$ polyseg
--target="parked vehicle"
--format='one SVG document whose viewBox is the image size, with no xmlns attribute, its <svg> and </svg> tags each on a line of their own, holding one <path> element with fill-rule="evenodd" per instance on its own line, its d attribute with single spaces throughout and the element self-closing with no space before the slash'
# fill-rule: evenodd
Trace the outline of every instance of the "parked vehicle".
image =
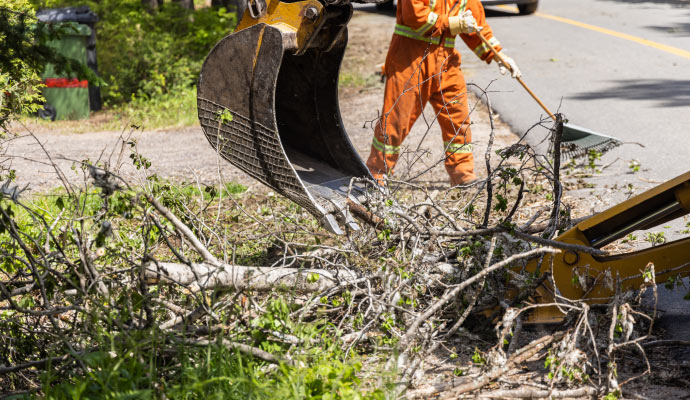
<svg viewBox="0 0 690 400">
<path fill-rule="evenodd" d="M 520 14 L 523 15 L 533 14 L 537 10 L 538 4 L 538 0 L 481 0 L 482 4 L 486 6 L 489 5 L 515 4 L 516 4 Z"/>
<path fill-rule="evenodd" d="M 539 0 L 481 0 L 482 4 L 486 6 L 489 5 L 516 4 L 521 15 L 526 15 L 533 14 L 537 9 Z M 396 4 L 395 0 L 389 0 L 384 2 L 376 4 L 376 8 L 380 10 L 390 10 L 394 9 Z"/>
</svg>

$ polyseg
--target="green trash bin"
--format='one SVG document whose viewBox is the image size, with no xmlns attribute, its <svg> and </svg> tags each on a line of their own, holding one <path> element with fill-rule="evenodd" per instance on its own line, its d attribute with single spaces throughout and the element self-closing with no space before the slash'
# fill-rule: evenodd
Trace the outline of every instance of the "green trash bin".
<svg viewBox="0 0 690 400">
<path fill-rule="evenodd" d="M 50 119 L 65 119 L 69 120 L 84 119 L 89 117 L 89 84 L 87 80 L 81 80 L 73 76 L 65 76 L 56 72 L 53 64 L 48 64 L 43 75 L 43 80 L 46 87 L 42 90 L 46 101 L 45 109 L 49 114 L 54 112 L 54 116 L 50 115 Z M 87 40 L 91 33 L 91 29 L 86 25 L 70 22 L 64 23 L 65 34 L 50 44 L 63 56 L 74 59 L 83 64 L 87 63 L 86 48 Z"/>
</svg>

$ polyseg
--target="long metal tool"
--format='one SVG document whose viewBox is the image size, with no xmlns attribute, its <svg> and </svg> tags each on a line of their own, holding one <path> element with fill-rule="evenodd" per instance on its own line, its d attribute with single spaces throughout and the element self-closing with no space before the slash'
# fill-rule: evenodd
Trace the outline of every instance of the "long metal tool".
<svg viewBox="0 0 690 400">
<path fill-rule="evenodd" d="M 571 158 L 576 158 L 588 155 L 591 151 L 595 151 L 603 153 L 622 144 L 622 140 L 606 135 L 575 125 L 564 123 L 563 128 L 561 150 L 561 154 L 564 159 Z M 531 90 L 521 77 L 515 78 L 528 93 L 555 122 L 556 117 L 534 92 Z M 512 72 L 512 68 L 503 58 L 499 53 L 479 31 L 477 34 L 482 41 L 492 52 L 504 66 Z"/>
</svg>

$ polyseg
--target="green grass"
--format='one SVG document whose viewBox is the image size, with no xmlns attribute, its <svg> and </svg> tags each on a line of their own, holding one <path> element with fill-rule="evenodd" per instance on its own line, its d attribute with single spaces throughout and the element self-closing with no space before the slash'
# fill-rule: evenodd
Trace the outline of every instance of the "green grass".
<svg viewBox="0 0 690 400">
<path fill-rule="evenodd" d="M 110 129 L 119 129 L 123 126 L 136 125 L 148 129 L 153 129 L 190 126 L 198 123 L 196 99 L 196 86 L 186 88 L 177 88 L 167 93 L 162 93 L 154 97 L 146 98 L 135 98 L 130 102 L 117 107 L 113 110 L 115 117 L 110 124 Z"/>
<path fill-rule="evenodd" d="M 340 74 L 339 79 L 339 86 L 343 87 L 358 88 L 373 87 L 380 84 L 380 77 L 374 74 L 369 74 L 367 75 L 362 73 L 345 71 Z"/>
<path fill-rule="evenodd" d="M 22 117 L 22 122 L 34 130 L 44 131 L 48 130 L 54 133 L 78 133 L 108 131 L 120 131 L 133 125 L 148 130 L 189 127 L 198 124 L 195 86 L 186 88 L 176 88 L 169 92 L 160 94 L 154 97 L 146 98 L 137 97 L 126 103 L 92 113 L 89 119 L 79 120 L 45 121 L 29 115 Z"/>
<path fill-rule="evenodd" d="M 296 324 L 289 317 L 290 306 L 281 297 L 269 302 L 267 313 L 250 321 L 255 330 L 252 334 L 255 346 L 285 358 L 286 347 L 263 334 L 261 329 L 272 329 L 292 334 L 303 340 L 303 345 L 291 349 L 291 358 L 296 361 L 294 366 L 286 364 L 272 365 L 228 348 L 221 343 L 222 333 L 210 346 L 198 346 L 176 343 L 171 334 L 152 329 L 116 334 L 105 328 L 95 339 L 99 349 L 80 357 L 87 367 L 85 374 L 64 376 L 49 369 L 43 376 L 44 398 L 57 400 L 102 399 L 151 399 L 155 398 L 188 399 L 384 399 L 383 390 L 363 390 L 358 376 L 362 367 L 355 357 L 345 358 L 333 337 L 332 326 L 317 322 Z"/>
</svg>

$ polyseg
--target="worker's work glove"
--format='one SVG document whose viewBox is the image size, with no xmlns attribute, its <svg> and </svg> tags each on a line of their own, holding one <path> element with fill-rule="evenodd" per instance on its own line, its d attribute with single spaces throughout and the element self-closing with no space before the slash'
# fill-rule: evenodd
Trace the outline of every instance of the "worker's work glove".
<svg viewBox="0 0 690 400">
<path fill-rule="evenodd" d="M 472 14 L 471 10 L 468 10 L 459 15 L 449 17 L 449 29 L 452 36 L 460 34 L 470 34 L 478 31 L 478 29 L 476 21 Z"/>
<path fill-rule="evenodd" d="M 507 71 L 511 71 L 512 78 L 519 78 L 522 76 L 521 72 L 516 63 L 512 58 L 508 56 L 502 51 L 497 54 L 499 54 L 506 63 L 508 65 L 505 65 L 500 61 L 498 57 L 494 57 L 494 59 L 498 65 L 501 74 L 505 74 Z"/>
</svg>

